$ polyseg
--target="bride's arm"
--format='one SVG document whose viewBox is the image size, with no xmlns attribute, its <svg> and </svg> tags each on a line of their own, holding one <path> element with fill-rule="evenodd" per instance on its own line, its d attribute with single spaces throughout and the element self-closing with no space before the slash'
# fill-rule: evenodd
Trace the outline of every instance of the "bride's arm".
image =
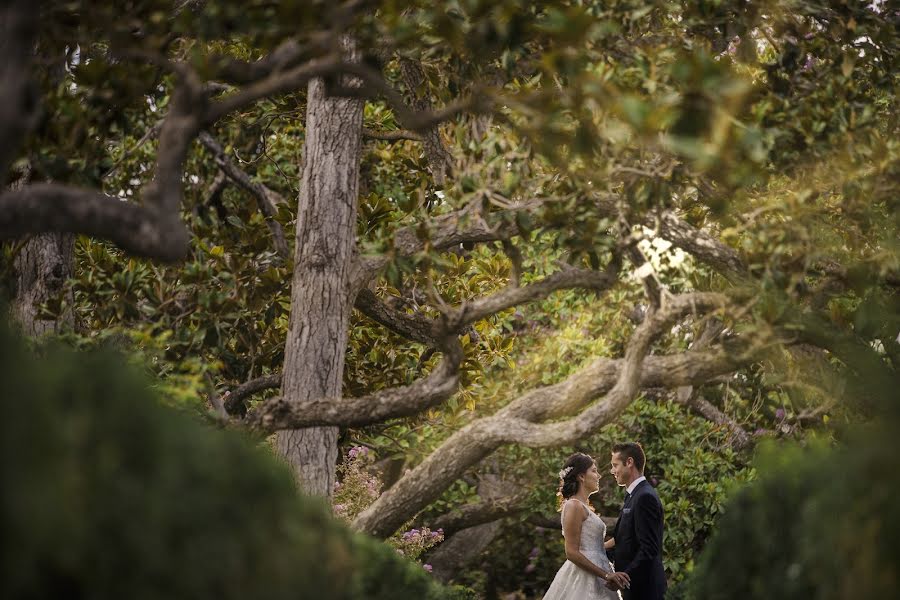
<svg viewBox="0 0 900 600">
<path fill-rule="evenodd" d="M 610 549 L 615 547 L 616 543 L 615 538 L 610 538 L 604 542 L 604 548 L 606 549 Z"/>
<path fill-rule="evenodd" d="M 563 524 L 566 558 L 577 566 L 597 576 L 601 577 L 604 581 L 608 581 L 611 573 L 600 568 L 583 555 L 580 550 L 580 541 L 582 525 L 587 516 L 583 505 L 576 500 L 569 500 L 566 507 Z"/>
</svg>

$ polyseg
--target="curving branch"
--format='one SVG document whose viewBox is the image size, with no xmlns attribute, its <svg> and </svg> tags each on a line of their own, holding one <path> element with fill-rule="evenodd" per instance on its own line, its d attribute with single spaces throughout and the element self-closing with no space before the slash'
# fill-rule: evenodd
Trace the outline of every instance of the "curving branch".
<svg viewBox="0 0 900 600">
<path fill-rule="evenodd" d="M 607 290 L 617 281 L 613 273 L 575 268 L 562 264 L 563 269 L 548 276 L 537 282 L 521 287 L 511 285 L 498 293 L 479 299 L 462 303 L 459 307 L 449 310 L 448 318 L 452 331 L 459 331 L 466 326 L 511 307 L 543 298 L 558 290 L 576 288 L 592 290 L 598 292 Z"/>
<path fill-rule="evenodd" d="M 695 385 L 729 372 L 755 359 L 761 349 L 761 345 L 738 342 L 701 352 L 690 351 L 672 356 L 649 356 L 641 362 L 637 358 L 661 326 L 696 306 L 698 310 L 722 305 L 721 295 L 693 296 L 694 304 L 687 298 L 675 301 L 669 310 L 664 307 L 658 314 L 645 320 L 640 336 L 629 345 L 630 352 L 627 359 L 599 359 L 558 384 L 529 391 L 493 415 L 475 420 L 456 432 L 428 457 L 388 490 L 354 521 L 354 527 L 379 537 L 389 536 L 409 518 L 433 501 L 457 478 L 502 445 L 511 441 L 535 445 L 555 445 L 570 441 L 588 429 L 590 434 L 621 412 L 631 401 L 637 389 L 644 387 Z M 579 419 L 565 421 L 563 426 L 539 423 L 548 419 L 570 416 L 581 412 Z M 591 404 L 595 397 L 607 392 L 606 401 Z M 578 423 L 582 418 L 590 423 L 590 427 Z"/>
<path fill-rule="evenodd" d="M 323 398 L 307 402 L 300 406 L 286 401 L 280 397 L 267 401 L 249 413 L 246 422 L 250 427 L 270 432 L 280 430 L 326 425 L 336 425 L 352 427 L 367 425 L 389 419 L 414 415 L 447 399 L 457 390 L 459 379 L 459 367 L 463 358 L 462 346 L 455 335 L 442 340 L 440 348 L 443 358 L 430 374 L 408 386 L 386 389 L 364 397 L 335 399 Z"/>
<path fill-rule="evenodd" d="M 492 427 L 489 433 L 503 443 L 516 443 L 530 447 L 548 447 L 572 444 L 587 437 L 601 427 L 611 422 L 632 402 L 638 391 L 641 377 L 641 366 L 653 340 L 676 320 L 690 313 L 704 312 L 727 305 L 728 299 L 720 294 L 704 293 L 694 293 L 674 297 L 657 311 L 649 315 L 633 334 L 630 340 L 615 383 L 601 402 L 594 403 L 573 418 L 548 424 L 535 423 L 527 419 L 512 417 L 502 419 L 502 428 Z M 569 392 L 583 397 L 584 393 L 576 387 Z"/>
<path fill-rule="evenodd" d="M 149 207 L 143 207 L 108 196 L 98 191 L 56 184 L 33 184 L 16 191 L 9 191 L 0 195 L 0 238 L 7 239 L 20 237 L 24 235 L 52 232 L 65 232 L 88 235 L 109 240 L 131 254 L 167 261 L 176 261 L 183 257 L 188 244 L 188 232 L 177 216 Z"/>
<path fill-rule="evenodd" d="M 263 376 L 249 381 L 228 392 L 224 396 L 225 400 L 224 405 L 226 412 L 231 415 L 245 416 L 246 412 L 245 400 L 250 396 L 266 389 L 277 388 L 281 386 L 282 380 L 282 376 L 280 373 Z"/>
<path fill-rule="evenodd" d="M 322 57 L 315 58 L 284 71 L 272 73 L 261 80 L 256 80 L 232 94 L 223 97 L 210 105 L 204 116 L 204 125 L 208 126 L 234 111 L 243 109 L 264 98 L 299 90 L 308 84 L 310 80 L 346 72 L 351 63 L 343 62 L 339 55 L 327 55 Z"/>
<path fill-rule="evenodd" d="M 363 288 L 356 297 L 355 307 L 371 319 L 404 337 L 410 340 L 432 346 L 436 346 L 438 342 L 437 322 L 420 315 L 411 314 L 391 308 L 384 303 L 369 288 Z"/>
</svg>

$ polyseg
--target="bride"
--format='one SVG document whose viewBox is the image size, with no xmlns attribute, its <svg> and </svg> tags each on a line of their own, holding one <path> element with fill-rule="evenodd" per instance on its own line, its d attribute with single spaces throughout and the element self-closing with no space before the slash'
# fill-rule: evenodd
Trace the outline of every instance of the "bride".
<svg viewBox="0 0 900 600">
<path fill-rule="evenodd" d="M 617 589 L 630 587 L 627 574 L 615 573 L 606 555 L 604 540 L 606 532 L 606 525 L 588 504 L 588 497 L 599 489 L 599 472 L 593 459 L 586 454 L 576 453 L 568 458 L 559 474 L 561 481 L 558 494 L 563 500 L 561 519 L 567 560 L 559 570 L 543 600 L 619 600 L 619 593 L 607 587 L 607 583 Z M 615 542 L 610 540 L 609 545 Z"/>
</svg>

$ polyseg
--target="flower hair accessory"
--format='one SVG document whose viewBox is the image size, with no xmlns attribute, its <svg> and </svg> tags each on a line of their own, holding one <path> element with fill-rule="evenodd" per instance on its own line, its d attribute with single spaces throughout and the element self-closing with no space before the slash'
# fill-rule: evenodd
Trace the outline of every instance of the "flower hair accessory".
<svg viewBox="0 0 900 600">
<path fill-rule="evenodd" d="M 565 478 L 572 470 L 573 468 L 574 467 L 570 466 L 560 470 L 558 474 L 560 479 L 565 479 Z"/>
</svg>

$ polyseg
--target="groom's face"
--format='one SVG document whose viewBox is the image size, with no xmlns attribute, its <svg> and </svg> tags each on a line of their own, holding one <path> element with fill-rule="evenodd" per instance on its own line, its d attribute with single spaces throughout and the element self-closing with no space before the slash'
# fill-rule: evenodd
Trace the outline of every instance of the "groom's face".
<svg viewBox="0 0 900 600">
<path fill-rule="evenodd" d="M 618 485 L 623 486 L 627 485 L 629 483 L 630 469 L 625 463 L 620 453 L 613 453 L 610 464 L 611 466 L 610 472 L 614 477 Z M 630 465 L 634 462 L 628 461 Z"/>
</svg>

